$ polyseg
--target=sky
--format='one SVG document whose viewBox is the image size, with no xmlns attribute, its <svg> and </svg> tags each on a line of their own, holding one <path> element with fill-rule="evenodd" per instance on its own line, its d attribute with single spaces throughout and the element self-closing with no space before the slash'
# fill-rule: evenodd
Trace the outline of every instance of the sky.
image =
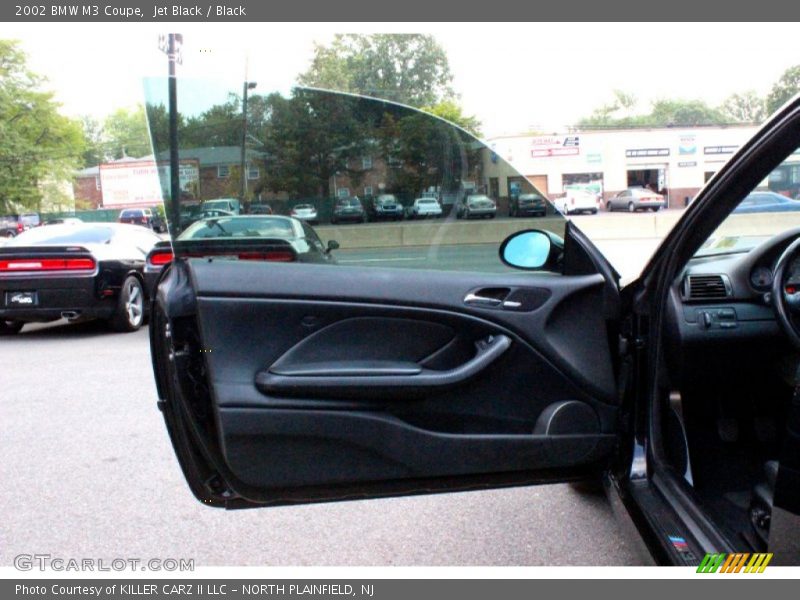
<svg viewBox="0 0 800 600">
<path fill-rule="evenodd" d="M 46 77 L 65 113 L 71 116 L 91 115 L 100 118 L 122 107 L 131 107 L 143 100 L 143 77 L 166 76 L 167 60 L 157 47 L 158 35 L 171 30 L 184 34 L 183 64 L 179 68 L 180 77 L 213 79 L 225 83 L 215 89 L 239 91 L 245 76 L 258 84 L 257 92 L 285 91 L 309 65 L 315 43 L 325 43 L 336 33 L 426 33 L 433 34 L 448 54 L 456 91 L 467 114 L 475 114 L 482 123 L 484 137 L 534 130 L 557 133 L 611 99 L 615 88 L 634 93 L 645 112 L 651 101 L 661 98 L 701 99 L 716 106 L 730 94 L 751 89 L 764 95 L 785 69 L 800 62 L 800 52 L 796 40 L 796 24 L 702 24 L 510 23 L 472 24 L 222 24 L 132 24 L 128 23 L 56 24 L 0 24 L 0 38 L 19 40 L 28 54 L 30 67 Z M 209 98 L 196 98 L 197 105 L 207 103 Z"/>
</svg>

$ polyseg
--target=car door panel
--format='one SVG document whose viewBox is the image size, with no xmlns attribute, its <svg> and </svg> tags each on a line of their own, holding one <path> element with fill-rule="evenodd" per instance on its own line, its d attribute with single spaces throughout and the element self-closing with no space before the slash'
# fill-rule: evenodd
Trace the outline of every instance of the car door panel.
<svg viewBox="0 0 800 600">
<path fill-rule="evenodd" d="M 546 249 L 536 272 L 513 269 L 497 252 L 520 223 L 491 219 L 460 221 L 456 213 L 467 197 L 481 195 L 481 182 L 490 170 L 523 178 L 469 132 L 430 114 L 384 100 L 298 87 L 286 95 L 265 93 L 257 99 L 264 107 L 264 150 L 246 149 L 254 162 L 265 164 L 265 179 L 253 183 L 252 194 L 276 195 L 272 227 L 248 215 L 212 216 L 183 229 L 181 214 L 214 190 L 203 184 L 165 194 L 174 258 L 158 283 L 151 330 L 151 344 L 162 410 L 181 465 L 194 493 L 206 503 L 233 507 L 461 489 L 567 479 L 598 472 L 616 444 L 618 401 L 612 349 L 616 344 L 619 292 L 612 269 L 599 266 L 586 241 L 552 210 L 527 226 Z M 336 199 L 373 187 L 397 195 L 408 210 L 426 198 L 433 204 L 429 219 L 393 224 L 339 224 Z M 310 230 L 312 239 L 325 238 L 324 261 L 313 264 L 273 250 L 290 217 L 280 215 L 302 198 L 319 208 L 319 231 Z M 224 97 L 225 84 L 180 80 L 178 93 L 199 99 L 188 118 L 203 118 L 203 99 Z M 216 157 L 212 139 L 180 127 L 176 138 L 186 140 L 185 156 Z M 167 105 L 163 79 L 145 82 L 151 112 Z M 170 138 L 155 118 L 150 123 L 155 147 Z M 240 124 L 222 119 L 219 128 Z M 489 203 L 494 217 L 499 198 Z"/>
<path fill-rule="evenodd" d="M 192 315 L 208 388 L 208 401 L 217 449 L 228 474 L 228 482 L 241 496 L 259 502 L 279 502 L 297 488 L 325 489 L 336 495 L 336 485 L 392 486 L 401 494 L 420 487 L 420 481 L 498 473 L 526 474 L 593 465 L 608 456 L 615 442 L 616 398 L 607 341 L 592 333 L 606 331 L 601 310 L 585 310 L 602 302 L 604 283 L 602 277 L 435 272 L 420 271 L 241 262 L 193 259 L 174 265 L 159 288 L 165 313 Z M 523 312 L 464 304 L 468 292 L 476 290 L 536 291 Z M 480 360 L 487 350 L 495 353 L 464 376 L 438 382 Z M 595 346 L 592 352 L 581 351 L 588 341 Z M 176 297 L 176 311 L 167 300 Z"/>
</svg>

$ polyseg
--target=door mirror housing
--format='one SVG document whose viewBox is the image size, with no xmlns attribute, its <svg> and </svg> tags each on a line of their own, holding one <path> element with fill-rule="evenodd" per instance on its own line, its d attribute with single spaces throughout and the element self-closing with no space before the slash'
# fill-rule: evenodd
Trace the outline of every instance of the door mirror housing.
<svg viewBox="0 0 800 600">
<path fill-rule="evenodd" d="M 331 251 L 336 250 L 340 248 L 340 244 L 335 240 L 329 240 L 327 244 L 326 251 L 326 253 L 330 253 Z"/>
<path fill-rule="evenodd" d="M 550 232 L 539 230 L 524 230 L 513 234 L 506 238 L 501 245 L 499 251 L 500 258 L 503 263 L 517 269 L 535 271 L 560 271 L 561 267 L 564 249 L 564 241 L 558 236 Z"/>
</svg>

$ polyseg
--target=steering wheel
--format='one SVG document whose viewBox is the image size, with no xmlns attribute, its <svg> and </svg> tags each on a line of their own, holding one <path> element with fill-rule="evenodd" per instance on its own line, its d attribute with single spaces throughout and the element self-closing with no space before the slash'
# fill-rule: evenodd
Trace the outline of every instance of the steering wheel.
<svg viewBox="0 0 800 600">
<path fill-rule="evenodd" d="M 784 251 L 776 263 L 772 286 L 772 302 L 778 322 L 794 346 L 800 350 L 800 324 L 796 321 L 800 316 L 800 284 L 794 285 L 785 283 L 791 274 L 790 267 L 800 252 L 800 237 L 791 243 Z"/>
</svg>

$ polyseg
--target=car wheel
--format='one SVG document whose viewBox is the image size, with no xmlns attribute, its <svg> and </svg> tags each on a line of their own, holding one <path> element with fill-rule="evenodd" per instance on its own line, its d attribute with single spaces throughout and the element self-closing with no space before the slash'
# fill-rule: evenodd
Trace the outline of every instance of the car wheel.
<svg viewBox="0 0 800 600">
<path fill-rule="evenodd" d="M 590 211 L 590 214 L 596 215 L 598 213 L 598 209 L 594 209 Z"/>
<path fill-rule="evenodd" d="M 632 213 L 636 210 L 635 206 L 633 202 L 629 202 L 627 206 L 627 208 L 628 212 Z"/>
<path fill-rule="evenodd" d="M 658 212 L 660 209 L 660 207 L 653 207 L 651 208 L 652 212 Z"/>
<path fill-rule="evenodd" d="M 10 321 L 0 320 L 0 335 L 14 335 L 20 332 L 24 325 L 24 321 Z"/>
<path fill-rule="evenodd" d="M 138 330 L 141 326 L 144 320 L 144 312 L 145 308 L 144 293 L 141 282 L 135 276 L 129 276 L 125 280 L 119 294 L 116 309 L 110 321 L 111 328 L 119 332 L 130 332 Z"/>
<path fill-rule="evenodd" d="M 5 235 L 8 239 L 14 238 L 15 236 L 15 235 L 12 231 L 8 231 Z"/>
<path fill-rule="evenodd" d="M 607 212 L 612 212 L 613 210 L 613 206 L 611 202 L 609 201 L 607 202 L 606 203 L 606 208 Z"/>
</svg>

